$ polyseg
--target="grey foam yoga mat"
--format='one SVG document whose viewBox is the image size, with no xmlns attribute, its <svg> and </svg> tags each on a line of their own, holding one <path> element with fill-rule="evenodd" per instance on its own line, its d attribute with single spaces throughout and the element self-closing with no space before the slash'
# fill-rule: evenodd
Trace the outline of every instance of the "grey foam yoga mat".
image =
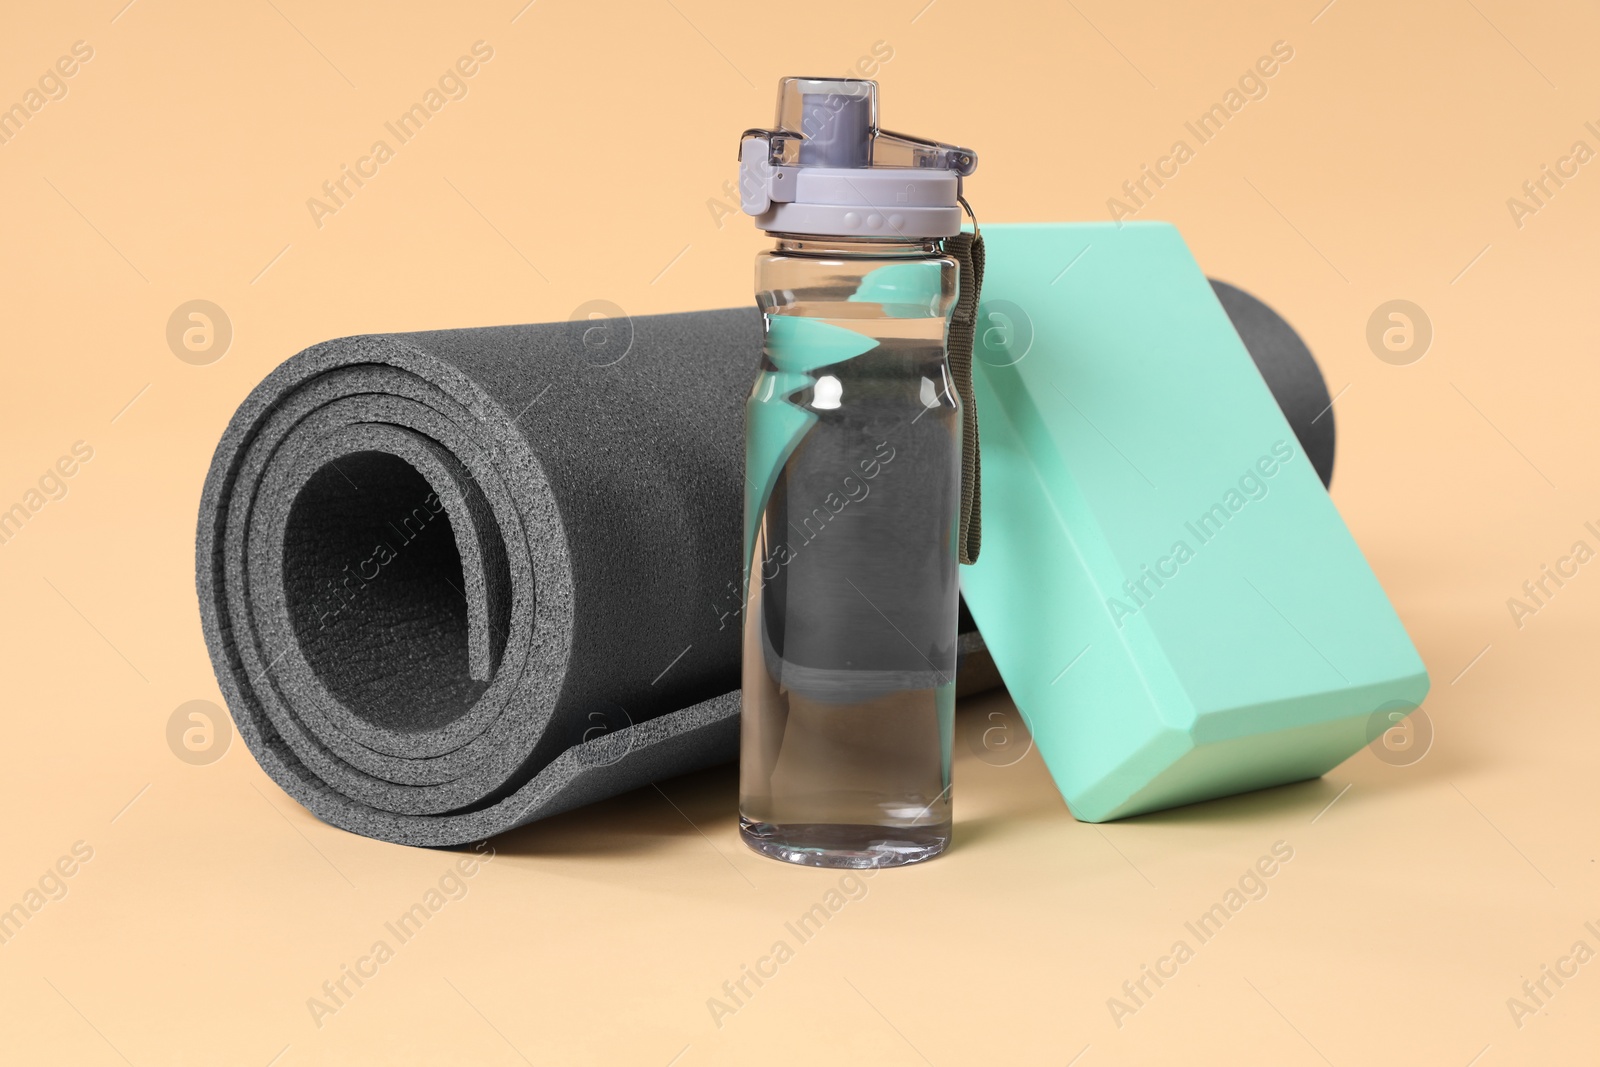
<svg viewBox="0 0 1600 1067">
<path fill-rule="evenodd" d="M 738 740 L 743 403 L 758 360 L 762 328 L 753 308 L 632 319 L 353 337 L 318 344 L 277 367 L 242 403 L 220 441 L 203 489 L 197 540 L 197 583 L 205 635 L 217 675 L 241 736 L 271 778 L 324 821 L 373 838 L 431 847 L 466 843 L 660 779 L 735 759 Z M 1221 298 L 1310 455 L 1320 434 L 1331 470 L 1332 418 L 1311 422 L 1328 394 L 1313 359 L 1288 325 L 1253 298 L 1217 284 Z M 981 638 L 962 607 L 958 689 L 963 695 L 1000 684 Z"/>
<path fill-rule="evenodd" d="M 637 318 L 600 327 L 584 322 L 346 338 L 314 346 L 280 365 L 243 402 L 220 441 L 203 490 L 197 540 L 197 582 L 206 639 L 228 706 L 250 750 L 276 783 L 326 822 L 378 839 L 432 847 L 465 843 L 665 777 L 733 759 L 737 755 L 743 403 L 759 355 L 760 321 L 752 309 Z"/>
</svg>

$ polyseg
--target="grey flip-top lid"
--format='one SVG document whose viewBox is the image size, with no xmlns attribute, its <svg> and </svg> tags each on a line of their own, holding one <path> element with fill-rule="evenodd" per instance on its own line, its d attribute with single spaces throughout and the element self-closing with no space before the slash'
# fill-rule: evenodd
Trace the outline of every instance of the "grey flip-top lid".
<svg viewBox="0 0 1600 1067">
<path fill-rule="evenodd" d="M 787 77 L 781 80 L 775 128 L 746 130 L 740 145 L 740 187 L 742 208 L 767 233 L 896 239 L 936 239 L 960 233 L 962 178 L 974 171 L 978 157 L 969 149 L 883 130 L 878 125 L 876 81 Z"/>
</svg>

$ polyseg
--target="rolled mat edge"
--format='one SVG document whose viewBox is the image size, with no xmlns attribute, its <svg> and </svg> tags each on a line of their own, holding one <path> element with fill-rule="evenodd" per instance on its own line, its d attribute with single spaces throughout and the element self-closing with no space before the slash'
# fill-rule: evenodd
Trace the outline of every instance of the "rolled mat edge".
<svg viewBox="0 0 1600 1067">
<path fill-rule="evenodd" d="M 422 846 L 460 845 L 660 779 L 732 760 L 737 754 L 739 698 L 738 551 L 742 496 L 743 400 L 760 349 L 760 320 L 752 309 L 635 318 L 597 347 L 590 322 L 344 338 L 315 345 L 278 366 L 244 399 L 221 438 L 202 490 L 197 533 L 197 590 L 208 651 L 241 737 L 270 778 L 325 822 L 377 839 Z M 386 554 L 363 555 L 379 527 Z"/>
</svg>

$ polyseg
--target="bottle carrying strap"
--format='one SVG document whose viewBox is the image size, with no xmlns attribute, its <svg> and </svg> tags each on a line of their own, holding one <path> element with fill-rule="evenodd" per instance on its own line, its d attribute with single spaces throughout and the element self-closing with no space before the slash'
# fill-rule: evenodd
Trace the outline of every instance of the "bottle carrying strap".
<svg viewBox="0 0 1600 1067">
<path fill-rule="evenodd" d="M 977 407 L 972 385 L 972 359 L 984 264 L 984 244 L 974 216 L 974 232 L 958 234 L 943 240 L 944 251 L 957 260 L 959 267 L 959 293 L 949 329 L 948 362 L 962 409 L 962 459 L 960 516 L 958 533 L 959 563 L 972 564 L 978 559 L 981 539 L 981 477 Z M 970 216 L 972 211 L 963 198 L 960 202 Z"/>
</svg>

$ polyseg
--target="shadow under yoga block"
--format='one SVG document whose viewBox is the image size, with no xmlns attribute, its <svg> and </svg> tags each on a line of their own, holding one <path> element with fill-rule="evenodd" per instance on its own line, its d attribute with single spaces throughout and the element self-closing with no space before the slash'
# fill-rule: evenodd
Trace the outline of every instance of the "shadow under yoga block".
<svg viewBox="0 0 1600 1067">
<path fill-rule="evenodd" d="M 962 593 L 1059 789 L 1077 819 L 1098 822 L 1319 776 L 1353 754 L 1423 700 L 1429 685 L 1424 665 L 1216 296 L 1176 229 L 1162 223 L 985 225 L 988 258 L 974 366 L 981 432 L 983 539 L 979 562 L 962 570 Z"/>
</svg>

